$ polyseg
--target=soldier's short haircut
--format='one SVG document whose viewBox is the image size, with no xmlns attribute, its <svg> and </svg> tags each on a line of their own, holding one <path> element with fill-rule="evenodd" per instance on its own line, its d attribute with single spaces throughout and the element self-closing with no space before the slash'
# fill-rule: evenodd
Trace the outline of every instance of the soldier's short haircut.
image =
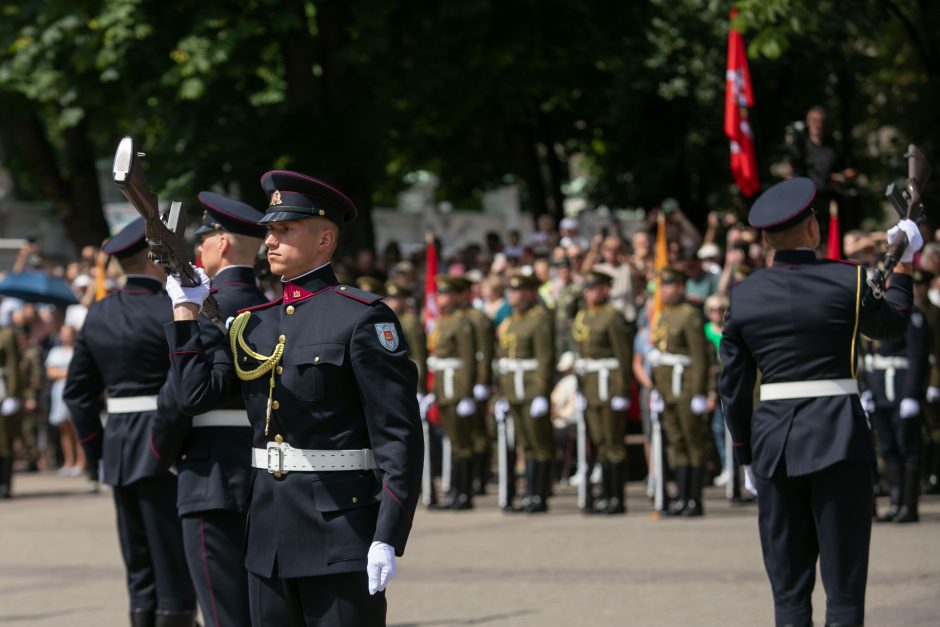
<svg viewBox="0 0 940 627">
<path fill-rule="evenodd" d="M 136 253 L 117 260 L 125 274 L 142 274 L 146 273 L 148 261 L 149 250 L 146 248 Z"/>
<path fill-rule="evenodd" d="M 809 214 L 805 219 L 790 227 L 782 230 L 772 232 L 768 231 L 764 231 L 767 242 L 774 250 L 786 250 L 809 245 L 806 241 L 805 234 L 805 230 L 808 219 L 816 219 L 814 214 Z"/>
</svg>

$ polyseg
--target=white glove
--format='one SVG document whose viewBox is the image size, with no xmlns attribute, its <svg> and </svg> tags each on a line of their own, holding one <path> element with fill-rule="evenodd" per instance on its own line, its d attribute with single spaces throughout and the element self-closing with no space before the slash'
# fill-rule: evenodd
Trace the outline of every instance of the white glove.
<svg viewBox="0 0 940 627">
<path fill-rule="evenodd" d="M 385 590 L 390 580 L 396 575 L 397 569 L 394 548 L 385 543 L 374 541 L 369 548 L 367 559 L 367 571 L 369 591 L 370 595 Z"/>
<path fill-rule="evenodd" d="M 19 399 L 14 397 L 6 397 L 0 405 L 0 415 L 5 416 L 9 416 L 15 414 L 21 408 L 21 403 Z"/>
<path fill-rule="evenodd" d="M 650 409 L 653 414 L 661 414 L 664 410 L 665 405 L 664 400 L 660 394 L 655 389 L 650 391 L 649 403 Z"/>
<path fill-rule="evenodd" d="M 940 388 L 933 386 L 928 386 L 926 394 L 926 398 L 927 402 L 932 403 L 937 402 L 940 398 Z"/>
<path fill-rule="evenodd" d="M 481 402 L 488 400 L 490 396 L 489 388 L 483 384 L 475 384 L 473 388 L 473 395 L 476 401 Z"/>
<path fill-rule="evenodd" d="M 899 412 L 900 418 L 905 419 L 911 418 L 920 414 L 920 406 L 918 400 L 911 398 L 905 398 L 900 401 Z"/>
<path fill-rule="evenodd" d="M 619 396 L 611 398 L 611 409 L 618 412 L 625 411 L 629 408 L 630 402 L 628 398 Z"/>
<path fill-rule="evenodd" d="M 578 393 L 576 399 L 576 407 L 579 411 L 584 412 L 587 408 L 588 404 L 586 399 L 583 394 Z"/>
<path fill-rule="evenodd" d="M 701 415 L 707 412 L 707 397 L 703 395 L 695 395 L 691 400 L 691 410 L 694 415 Z"/>
<path fill-rule="evenodd" d="M 744 473 L 744 477 L 745 489 L 757 496 L 758 492 L 756 486 L 756 478 L 753 472 L 751 465 L 743 465 Z"/>
<path fill-rule="evenodd" d="M 211 285 L 210 279 L 203 269 L 191 265 L 200 280 L 200 285 L 189 287 L 182 287 L 179 277 L 171 275 L 167 277 L 166 290 L 172 301 L 174 307 L 186 303 L 196 304 L 201 309 L 204 301 L 210 293 Z"/>
<path fill-rule="evenodd" d="M 436 400 L 436 396 L 432 393 L 424 395 L 418 394 L 417 396 L 419 408 L 419 412 L 422 419 L 426 419 L 429 410 Z"/>
<path fill-rule="evenodd" d="M 873 413 L 876 408 L 875 402 L 871 390 L 864 390 L 860 396 L 860 401 L 864 411 L 869 414 Z"/>
<path fill-rule="evenodd" d="M 898 224 L 887 231 L 887 235 L 888 245 L 890 246 L 901 232 L 906 234 L 909 242 L 907 246 L 904 250 L 900 259 L 901 263 L 909 263 L 913 261 L 914 253 L 921 249 L 923 245 L 923 240 L 917 224 L 910 220 L 900 220 Z"/>
<path fill-rule="evenodd" d="M 549 412 L 549 404 L 547 399 L 543 396 L 540 396 L 533 399 L 530 408 L 530 413 L 533 418 L 538 418 L 545 415 Z"/>
<path fill-rule="evenodd" d="M 476 411 L 476 402 L 471 398 L 463 398 L 458 403 L 456 409 L 458 416 L 463 417 L 467 417 L 473 415 Z"/>
<path fill-rule="evenodd" d="M 501 422 L 505 421 L 509 414 L 510 408 L 509 402 L 505 398 L 501 398 L 494 403 L 494 414 L 497 421 Z"/>
</svg>

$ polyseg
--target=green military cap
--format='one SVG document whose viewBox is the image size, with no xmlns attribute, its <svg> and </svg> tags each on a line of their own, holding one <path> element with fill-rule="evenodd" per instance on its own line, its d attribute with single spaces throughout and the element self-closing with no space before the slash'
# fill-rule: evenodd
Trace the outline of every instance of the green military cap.
<svg viewBox="0 0 940 627">
<path fill-rule="evenodd" d="M 443 274 L 440 274 L 435 277 L 438 293 L 461 293 L 467 291 L 469 288 L 469 283 L 465 280 L 461 278 Z"/>
<path fill-rule="evenodd" d="M 683 272 L 671 266 L 667 266 L 661 270 L 659 274 L 660 282 L 663 284 L 685 283 L 687 277 Z"/>
<path fill-rule="evenodd" d="M 410 289 L 395 282 L 390 281 L 385 284 L 385 293 L 387 297 L 394 298 L 409 298 L 412 294 Z"/>
<path fill-rule="evenodd" d="M 610 286 L 613 280 L 613 277 L 607 273 L 596 269 L 589 269 L 585 277 L 584 287 L 595 287 L 603 285 Z"/>
<path fill-rule="evenodd" d="M 509 289 L 537 289 L 540 283 L 537 277 L 533 275 L 520 273 L 512 276 L 509 280 L 508 285 Z"/>
<path fill-rule="evenodd" d="M 382 281 L 374 277 L 368 276 L 361 276 L 356 279 L 355 283 L 356 287 L 364 291 L 380 295 L 384 293 L 384 286 Z"/>
</svg>

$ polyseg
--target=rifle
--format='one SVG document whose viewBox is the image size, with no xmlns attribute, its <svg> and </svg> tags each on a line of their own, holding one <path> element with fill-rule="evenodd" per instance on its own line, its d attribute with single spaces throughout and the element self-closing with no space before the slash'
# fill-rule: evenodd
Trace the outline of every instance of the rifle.
<svg viewBox="0 0 940 627">
<path fill-rule="evenodd" d="M 908 178 L 901 184 L 893 182 L 887 186 L 886 196 L 902 220 L 909 219 L 920 225 L 925 219 L 925 210 L 922 200 L 922 191 L 931 174 L 931 166 L 916 145 L 910 143 L 904 156 L 908 159 Z M 870 304 L 872 299 L 879 299 L 883 297 L 886 283 L 909 242 L 907 236 L 903 232 L 898 234 L 894 242 L 889 249 L 883 263 L 883 269 L 869 269 L 867 282 L 870 289 L 865 298 L 864 305 Z"/>
<path fill-rule="evenodd" d="M 146 180 L 140 161 L 145 157 L 145 153 L 135 152 L 132 138 L 126 135 L 119 143 L 115 153 L 113 165 L 113 180 L 127 200 L 145 220 L 145 230 L 150 259 L 164 270 L 166 274 L 178 277 L 183 286 L 190 287 L 198 285 L 200 281 L 190 262 L 182 236 L 185 226 L 185 216 L 181 213 L 181 202 L 173 202 L 165 217 L 160 215 L 156 194 L 151 189 Z M 215 298 L 210 294 L 203 303 L 203 313 L 226 335 L 227 329 Z"/>
</svg>

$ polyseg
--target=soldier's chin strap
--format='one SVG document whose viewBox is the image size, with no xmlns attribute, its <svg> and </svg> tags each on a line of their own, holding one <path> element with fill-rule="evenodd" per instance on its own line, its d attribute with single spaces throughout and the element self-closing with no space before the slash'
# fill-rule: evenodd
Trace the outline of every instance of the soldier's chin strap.
<svg viewBox="0 0 940 627">
<path fill-rule="evenodd" d="M 244 311 L 233 320 L 230 330 L 230 346 L 232 353 L 235 370 L 239 379 L 245 381 L 256 380 L 270 372 L 269 394 L 267 400 L 264 435 L 268 435 L 273 406 L 273 394 L 275 386 L 275 367 L 282 357 L 285 345 L 284 340 L 280 340 L 276 345 L 273 352 L 269 357 L 256 352 L 248 346 L 244 339 L 244 330 L 251 315 L 251 311 Z M 256 360 L 262 362 L 259 366 L 251 370 L 245 370 L 240 367 L 238 359 L 238 346 L 242 349 L 246 354 Z"/>
</svg>

